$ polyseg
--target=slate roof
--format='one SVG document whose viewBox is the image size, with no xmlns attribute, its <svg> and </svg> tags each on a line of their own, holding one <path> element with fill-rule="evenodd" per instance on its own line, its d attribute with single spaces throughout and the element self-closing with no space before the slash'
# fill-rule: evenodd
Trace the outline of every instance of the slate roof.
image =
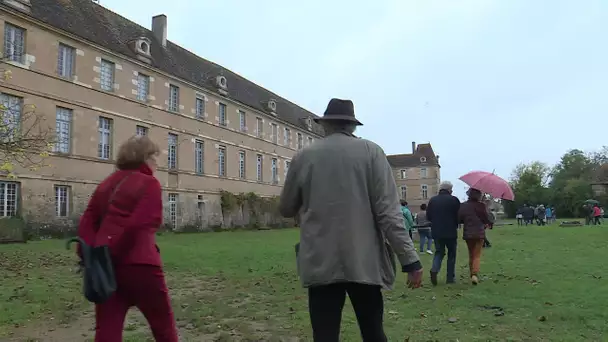
<svg viewBox="0 0 608 342">
<path fill-rule="evenodd" d="M 416 149 L 415 153 L 406 154 L 388 155 L 387 158 L 390 165 L 394 168 L 406 168 L 428 166 L 440 166 L 438 158 L 435 154 L 433 149 L 430 143 L 424 144 L 419 144 Z M 426 158 L 425 162 L 420 161 L 422 157 Z"/>
<path fill-rule="evenodd" d="M 215 79 L 219 74 L 227 77 L 228 97 L 263 112 L 267 112 L 265 105 L 270 99 L 275 99 L 277 106 L 276 112 L 279 119 L 307 130 L 305 118 L 317 116 L 312 113 L 219 65 L 204 59 L 168 40 L 164 48 L 149 29 L 143 27 L 121 16 L 90 0 L 31 0 L 31 16 L 47 24 L 68 32 L 117 53 L 131 57 L 136 59 L 136 53 L 128 46 L 129 42 L 142 37 L 147 37 L 151 42 L 152 66 L 174 76 L 188 81 L 204 88 L 216 91 Z M 313 122 L 313 132 L 320 135 L 324 135 L 321 127 Z"/>
</svg>

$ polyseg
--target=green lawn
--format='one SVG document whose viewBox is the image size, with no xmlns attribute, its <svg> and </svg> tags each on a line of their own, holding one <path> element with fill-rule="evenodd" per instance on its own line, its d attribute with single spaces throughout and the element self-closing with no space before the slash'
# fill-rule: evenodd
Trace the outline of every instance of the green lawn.
<svg viewBox="0 0 608 342">
<path fill-rule="evenodd" d="M 427 280 L 432 256 L 422 255 L 425 268 L 425 287 L 417 290 L 409 290 L 403 287 L 404 278 L 400 277 L 395 290 L 386 294 L 385 324 L 390 341 L 456 341 L 540 341 L 600 341 L 608 337 L 608 271 L 604 264 L 608 258 L 608 226 L 565 228 L 555 226 L 519 228 L 498 227 L 489 233 L 494 247 L 485 250 L 482 259 L 482 283 L 476 287 L 468 285 L 465 243 L 460 243 L 457 271 L 460 281 L 457 285 L 432 287 Z M 159 240 L 180 329 L 186 341 L 236 341 L 310 340 L 306 295 L 295 273 L 294 246 L 298 239 L 297 230 L 238 232 L 160 236 Z M 0 340 L 33 341 L 83 341 L 93 336 L 91 306 L 81 298 L 79 277 L 72 272 L 75 257 L 64 249 L 64 241 L 41 241 L 20 245 L 0 245 Z M 138 312 L 128 317 L 125 336 L 127 341 L 145 341 L 150 335 Z M 347 304 L 343 321 L 343 341 L 360 341 L 352 308 Z"/>
</svg>

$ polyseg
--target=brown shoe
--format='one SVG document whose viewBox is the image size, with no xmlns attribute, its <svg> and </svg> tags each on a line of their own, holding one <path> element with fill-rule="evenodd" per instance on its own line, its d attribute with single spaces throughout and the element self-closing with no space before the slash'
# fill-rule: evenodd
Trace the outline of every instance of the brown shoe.
<svg viewBox="0 0 608 342">
<path fill-rule="evenodd" d="M 430 275 L 430 277 L 432 285 L 437 286 L 438 282 L 437 279 L 437 272 L 432 272 L 431 270 Z"/>
</svg>

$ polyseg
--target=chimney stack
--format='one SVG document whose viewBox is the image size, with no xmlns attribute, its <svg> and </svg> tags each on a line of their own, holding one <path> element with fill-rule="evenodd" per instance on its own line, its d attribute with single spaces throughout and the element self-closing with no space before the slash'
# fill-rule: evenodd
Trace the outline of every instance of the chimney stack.
<svg viewBox="0 0 608 342">
<path fill-rule="evenodd" d="M 167 41 L 167 16 L 163 14 L 152 17 L 152 31 L 157 40 L 161 43 L 163 47 L 166 47 Z"/>
<path fill-rule="evenodd" d="M 412 154 L 415 154 L 416 150 L 416 143 L 414 140 L 412 143 Z"/>
</svg>

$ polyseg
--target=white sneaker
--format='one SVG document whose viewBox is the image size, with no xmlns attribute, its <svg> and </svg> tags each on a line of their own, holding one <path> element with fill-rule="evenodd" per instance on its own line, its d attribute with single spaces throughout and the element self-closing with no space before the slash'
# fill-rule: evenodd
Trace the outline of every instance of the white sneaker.
<svg viewBox="0 0 608 342">
<path fill-rule="evenodd" d="M 427 250 L 426 253 L 430 255 L 433 255 L 433 252 L 431 250 Z"/>
</svg>

